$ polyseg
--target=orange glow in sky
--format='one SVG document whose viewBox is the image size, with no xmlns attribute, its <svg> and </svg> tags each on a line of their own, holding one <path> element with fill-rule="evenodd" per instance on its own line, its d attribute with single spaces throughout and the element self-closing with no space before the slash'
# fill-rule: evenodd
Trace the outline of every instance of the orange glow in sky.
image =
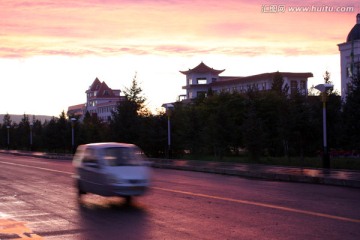
<svg viewBox="0 0 360 240">
<path fill-rule="evenodd" d="M 340 89 L 340 58 L 337 44 L 344 42 L 349 31 L 355 24 L 355 18 L 360 9 L 360 3 L 356 1 L 327 1 L 321 5 L 318 1 L 300 1 L 288 0 L 281 4 L 277 1 L 213 0 L 69 0 L 0 0 L 0 62 L 1 76 L 0 113 L 58 115 L 69 106 L 85 102 L 85 92 L 96 76 L 111 88 L 122 89 L 129 86 L 136 71 L 144 93 L 148 100 L 148 106 L 152 109 L 160 108 L 162 103 L 174 101 L 184 91 L 180 88 L 185 84 L 185 78 L 179 71 L 194 67 L 202 61 L 215 69 L 227 69 L 222 75 L 236 75 L 240 76 L 277 71 L 313 72 L 314 78 L 310 80 L 309 85 L 323 82 L 322 75 L 327 69 L 330 73 L 336 89 Z M 291 7 L 307 7 L 308 11 L 304 9 L 294 12 Z"/>
</svg>

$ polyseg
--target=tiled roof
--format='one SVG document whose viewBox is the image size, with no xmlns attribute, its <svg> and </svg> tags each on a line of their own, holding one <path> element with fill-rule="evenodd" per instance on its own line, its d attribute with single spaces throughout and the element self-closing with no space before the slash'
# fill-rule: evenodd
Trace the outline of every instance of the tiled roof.
<svg viewBox="0 0 360 240">
<path fill-rule="evenodd" d="M 274 75 L 277 72 L 274 72 L 270 73 L 264 73 L 250 76 L 242 77 L 220 77 L 217 81 L 212 83 L 212 85 L 216 85 L 214 86 L 221 85 L 234 84 L 243 82 L 247 82 L 263 80 L 273 79 Z M 284 72 L 280 72 L 283 78 L 284 77 L 295 78 L 306 78 L 313 77 L 313 74 L 309 72 L 301 73 Z"/>
<path fill-rule="evenodd" d="M 192 69 L 190 69 L 186 71 L 179 71 L 182 73 L 186 75 L 186 74 L 193 73 L 208 73 L 217 74 L 217 75 L 226 70 L 216 70 L 207 66 L 207 65 L 202 62 L 199 65 Z"/>
<path fill-rule="evenodd" d="M 115 96 L 111 88 L 109 88 L 105 82 L 102 82 L 99 89 L 98 90 L 96 97 L 99 98 L 105 97 L 106 98 L 111 97 L 115 97 Z"/>
<path fill-rule="evenodd" d="M 101 84 L 101 83 L 100 81 L 97 77 L 92 84 L 89 89 L 91 91 L 95 91 L 99 89 Z"/>
<path fill-rule="evenodd" d="M 79 110 L 85 108 L 85 104 L 83 104 L 85 103 L 71 106 L 68 107 L 68 111 Z"/>
<path fill-rule="evenodd" d="M 92 94 L 89 96 L 87 97 L 92 98 L 119 98 L 119 94 L 120 90 L 113 90 L 109 87 L 107 85 L 104 81 L 102 83 L 97 77 L 86 92 L 87 93 L 93 92 L 97 94 Z"/>
</svg>

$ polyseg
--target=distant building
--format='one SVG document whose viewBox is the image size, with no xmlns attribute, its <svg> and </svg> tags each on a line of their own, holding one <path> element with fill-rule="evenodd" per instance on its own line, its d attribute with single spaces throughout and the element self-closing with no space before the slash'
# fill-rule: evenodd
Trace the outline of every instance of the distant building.
<svg viewBox="0 0 360 240">
<path fill-rule="evenodd" d="M 84 104 L 80 104 L 71 106 L 68 107 L 67 115 L 70 116 L 82 116 L 84 113 L 86 104 L 82 103 Z"/>
<path fill-rule="evenodd" d="M 341 93 L 342 99 L 346 98 L 349 89 L 349 84 L 360 66 L 360 13 L 358 13 L 356 17 L 356 23 L 349 33 L 347 37 L 346 42 L 339 44 L 338 45 L 340 53 L 341 73 Z"/>
<path fill-rule="evenodd" d="M 101 82 L 97 77 L 86 92 L 86 99 L 87 99 L 86 103 L 70 106 L 69 105 L 67 115 L 70 116 L 78 116 L 82 119 L 88 111 L 91 116 L 97 116 L 100 120 L 105 121 L 110 121 L 113 111 L 116 111 L 116 108 L 119 103 L 120 102 L 125 100 L 125 97 L 120 95 L 121 90 L 113 89 L 109 88 L 105 82 Z"/>
<path fill-rule="evenodd" d="M 179 101 L 193 99 L 201 95 L 205 97 L 210 88 L 215 93 L 223 91 L 230 92 L 245 92 L 251 89 L 256 89 L 262 91 L 271 89 L 273 79 L 275 72 L 271 73 L 263 73 L 261 74 L 243 77 L 237 76 L 218 76 L 226 70 L 217 70 L 209 67 L 202 62 L 199 65 L 192 69 L 180 72 L 186 76 L 186 85 L 182 88 L 186 90 L 186 95 L 179 95 Z M 302 92 L 303 94 L 307 94 L 307 88 L 308 78 L 313 77 L 313 74 L 309 72 L 303 73 L 281 72 L 284 82 L 284 86 L 289 85 L 289 94 L 295 90 Z"/>
</svg>

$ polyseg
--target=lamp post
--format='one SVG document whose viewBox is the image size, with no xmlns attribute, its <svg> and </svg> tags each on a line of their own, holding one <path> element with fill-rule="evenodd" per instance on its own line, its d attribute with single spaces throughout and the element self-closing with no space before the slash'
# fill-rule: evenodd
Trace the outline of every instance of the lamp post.
<svg viewBox="0 0 360 240">
<path fill-rule="evenodd" d="M 32 151 L 33 138 L 32 133 L 33 123 L 30 123 L 30 151 Z"/>
<path fill-rule="evenodd" d="M 323 104 L 323 168 L 330 168 L 330 158 L 327 143 L 327 124 L 326 111 L 327 91 L 333 89 L 333 85 L 331 84 L 320 84 L 314 87 L 321 92 L 321 97 Z"/>
<path fill-rule="evenodd" d="M 174 105 L 172 104 L 163 104 L 162 107 L 164 107 L 166 109 L 166 113 L 168 118 L 168 142 L 167 157 L 170 158 L 171 158 L 171 122 L 170 117 L 171 119 L 171 114 L 174 108 Z"/>
<path fill-rule="evenodd" d="M 72 135 L 72 153 L 76 152 L 75 151 L 75 147 L 74 134 L 74 126 L 76 119 L 77 118 L 72 118 L 70 119 L 71 121 Z"/>
<path fill-rule="evenodd" d="M 8 126 L 10 125 L 6 126 L 7 130 L 7 145 L 9 151 L 10 142 L 10 138 L 9 133 L 10 126 Z"/>
</svg>

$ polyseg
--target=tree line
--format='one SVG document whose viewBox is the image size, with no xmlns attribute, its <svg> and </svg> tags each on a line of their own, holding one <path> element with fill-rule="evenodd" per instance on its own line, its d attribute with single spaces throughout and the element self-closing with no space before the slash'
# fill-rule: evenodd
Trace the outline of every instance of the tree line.
<svg viewBox="0 0 360 240">
<path fill-rule="evenodd" d="M 142 94 L 142 90 L 134 76 L 131 87 L 124 90 L 127 101 L 121 102 L 113 113 L 111 122 L 102 122 L 95 116 L 86 113 L 82 121 L 77 120 L 72 123 L 69 119 L 77 116 L 67 116 L 63 111 L 59 116 L 43 123 L 24 114 L 22 120 L 18 123 L 13 122 L 8 114 L 4 116 L 3 122 L 0 126 L 0 146 L 4 148 L 56 152 L 72 152 L 72 128 L 74 132 L 75 146 L 85 143 L 111 141 L 133 143 L 141 147 L 149 157 L 165 157 L 171 151 L 173 157 L 181 157 L 189 153 L 192 157 L 203 156 L 212 156 L 218 159 L 228 156 L 246 154 L 254 160 L 264 156 L 285 157 L 295 157 L 316 156 L 322 151 L 323 141 L 322 103 L 319 94 L 310 89 L 309 94 L 305 95 L 299 91 L 293 90 L 288 95 L 288 86 L 284 85 L 283 79 L 280 73 L 275 73 L 271 90 L 267 91 L 259 91 L 255 88 L 249 89 L 246 93 L 234 92 L 226 92 L 214 93 L 210 88 L 206 95 L 200 96 L 190 103 L 176 102 L 170 118 L 171 126 L 171 149 L 168 150 L 168 118 L 165 112 L 154 114 L 148 111 L 145 105 L 146 99 Z M 359 77 L 354 77 L 347 96 L 346 101 L 342 101 L 338 93 L 334 91 L 327 92 L 327 113 L 328 145 L 331 149 L 356 150 L 360 149 L 360 84 Z M 330 83 L 330 76 L 327 72 L 324 77 L 325 83 Z M 32 136 L 32 143 L 30 146 L 30 132 Z"/>
</svg>

